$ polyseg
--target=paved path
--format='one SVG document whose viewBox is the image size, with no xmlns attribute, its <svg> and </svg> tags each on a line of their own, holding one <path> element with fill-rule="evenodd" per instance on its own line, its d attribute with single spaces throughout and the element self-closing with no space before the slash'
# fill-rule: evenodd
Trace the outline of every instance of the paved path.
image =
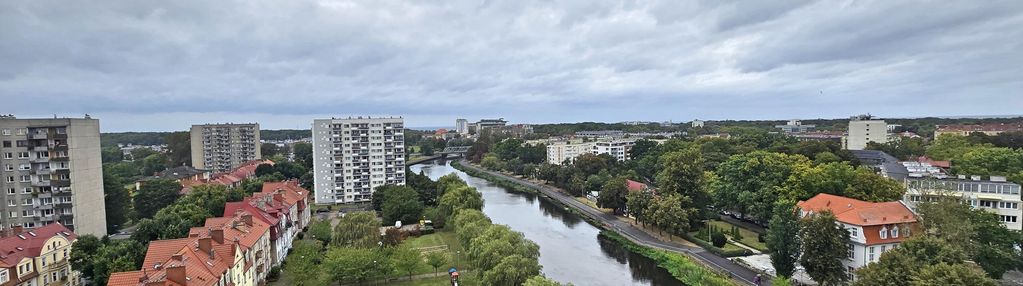
<svg viewBox="0 0 1023 286">
<path fill-rule="evenodd" d="M 684 245 L 679 243 L 662 241 L 648 234 L 629 223 L 618 220 L 616 216 L 601 211 L 576 200 L 571 196 L 558 191 L 551 187 L 497 172 L 488 171 L 470 164 L 462 159 L 459 163 L 463 166 L 504 178 L 540 191 L 545 195 L 582 212 L 586 215 L 604 224 L 606 229 L 612 230 L 638 244 L 646 246 L 682 253 L 694 258 L 706 265 L 729 274 L 733 279 L 751 285 L 755 285 L 752 281 L 757 273 L 737 264 L 726 258 L 705 250 L 703 248 Z M 762 285 L 770 285 L 768 277 L 764 277 Z"/>
</svg>

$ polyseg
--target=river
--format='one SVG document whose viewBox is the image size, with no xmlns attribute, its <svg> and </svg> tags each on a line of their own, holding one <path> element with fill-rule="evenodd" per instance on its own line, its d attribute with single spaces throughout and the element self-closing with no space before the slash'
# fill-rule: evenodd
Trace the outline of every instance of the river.
<svg viewBox="0 0 1023 286">
<path fill-rule="evenodd" d="M 606 285 L 610 286 L 633 285 L 683 285 L 664 269 L 658 268 L 653 261 L 645 257 L 631 252 L 613 242 L 598 238 L 600 230 L 586 222 L 577 215 L 566 210 L 558 205 L 539 198 L 535 195 L 509 191 L 480 178 L 472 177 L 450 166 L 448 162 L 437 160 L 411 166 L 411 171 L 418 173 L 422 171 L 431 178 L 435 180 L 446 174 L 455 173 L 470 185 L 480 191 L 485 201 L 483 212 L 491 218 L 494 223 L 507 225 L 516 231 L 524 233 L 527 238 L 537 243 L 540 247 L 540 263 L 543 267 L 542 272 L 548 277 L 563 283 L 569 282 L 579 286 L 588 285 Z"/>
</svg>

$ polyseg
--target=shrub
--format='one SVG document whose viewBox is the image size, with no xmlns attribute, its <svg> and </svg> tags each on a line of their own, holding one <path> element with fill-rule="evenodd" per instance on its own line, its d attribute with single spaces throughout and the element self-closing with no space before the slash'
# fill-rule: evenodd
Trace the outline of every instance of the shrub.
<svg viewBox="0 0 1023 286">
<path fill-rule="evenodd" d="M 300 240 L 304 239 L 304 232 L 301 232 L 297 234 L 297 238 Z"/>
<path fill-rule="evenodd" d="M 764 243 L 766 240 L 766 235 L 764 233 L 760 233 L 759 235 L 758 233 L 758 242 Z"/>
<path fill-rule="evenodd" d="M 270 281 L 277 281 L 280 277 L 281 271 L 279 266 L 273 266 L 269 271 L 267 275 L 267 280 Z"/>
<path fill-rule="evenodd" d="M 723 247 L 726 243 L 727 239 L 723 233 L 719 232 L 713 232 L 711 236 L 712 243 L 715 247 L 719 247 L 719 248 Z"/>
</svg>

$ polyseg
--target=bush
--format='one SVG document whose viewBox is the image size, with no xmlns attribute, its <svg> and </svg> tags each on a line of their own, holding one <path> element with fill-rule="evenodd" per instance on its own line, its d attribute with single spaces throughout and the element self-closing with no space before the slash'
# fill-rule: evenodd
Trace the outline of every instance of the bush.
<svg viewBox="0 0 1023 286">
<path fill-rule="evenodd" d="M 766 234 L 762 233 L 761 233 L 759 234 L 758 235 L 758 242 L 765 243 L 766 239 Z"/>
<path fill-rule="evenodd" d="M 304 239 L 304 232 L 301 232 L 297 234 L 297 238 L 300 240 Z"/>
<path fill-rule="evenodd" d="M 267 275 L 267 280 L 270 281 L 277 281 L 280 277 L 281 271 L 279 266 L 273 266 L 269 271 Z"/>
<path fill-rule="evenodd" d="M 713 286 L 722 285 L 736 285 L 722 274 L 706 268 L 701 264 L 679 253 L 665 251 L 638 245 L 613 232 L 603 231 L 599 234 L 618 243 L 630 251 L 644 256 L 656 262 L 658 267 L 665 269 L 685 285 L 709 285 Z"/>
<path fill-rule="evenodd" d="M 720 248 L 724 246 L 726 244 L 727 240 L 727 239 L 723 233 L 719 232 L 714 232 L 711 236 L 712 244 L 716 247 Z"/>
</svg>

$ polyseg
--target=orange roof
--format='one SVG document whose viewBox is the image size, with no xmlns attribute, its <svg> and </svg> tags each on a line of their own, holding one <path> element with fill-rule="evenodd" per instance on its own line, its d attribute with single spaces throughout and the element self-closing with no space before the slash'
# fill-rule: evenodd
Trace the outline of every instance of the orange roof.
<svg viewBox="0 0 1023 286">
<path fill-rule="evenodd" d="M 630 191 L 640 191 L 645 190 L 649 187 L 647 185 L 642 183 L 627 179 L 626 181 L 627 189 Z"/>
<path fill-rule="evenodd" d="M 808 200 L 799 202 L 798 205 L 803 211 L 813 211 L 830 210 L 835 216 L 838 221 L 848 224 L 862 226 L 884 225 L 889 224 L 912 223 L 917 222 L 915 215 L 909 208 L 899 201 L 874 203 L 833 195 L 821 193 Z"/>
<path fill-rule="evenodd" d="M 59 223 L 55 222 L 35 229 L 24 231 L 18 234 L 2 238 L 0 238 L 0 266 L 7 267 L 16 265 L 24 258 L 38 257 L 46 241 L 55 236 L 61 235 L 70 241 L 74 241 L 77 236 L 70 230 Z"/>
<path fill-rule="evenodd" d="M 236 184 L 249 178 L 255 176 L 255 171 L 258 166 L 264 164 L 274 165 L 274 162 L 270 160 L 255 160 L 246 162 L 229 172 L 224 172 L 215 174 L 208 180 L 200 180 L 184 179 L 180 181 L 183 187 L 180 193 L 182 194 L 186 194 L 191 191 L 193 186 L 205 184 L 215 184 L 229 186 Z"/>
<path fill-rule="evenodd" d="M 157 263 L 161 264 L 178 252 L 192 241 L 192 238 L 181 238 L 179 239 L 158 240 L 150 241 L 142 267 L 152 269 Z"/>
<path fill-rule="evenodd" d="M 120 272 L 113 273 L 109 276 L 107 285 L 132 285 L 140 283 L 139 278 L 143 277 L 143 271 Z"/>
</svg>

